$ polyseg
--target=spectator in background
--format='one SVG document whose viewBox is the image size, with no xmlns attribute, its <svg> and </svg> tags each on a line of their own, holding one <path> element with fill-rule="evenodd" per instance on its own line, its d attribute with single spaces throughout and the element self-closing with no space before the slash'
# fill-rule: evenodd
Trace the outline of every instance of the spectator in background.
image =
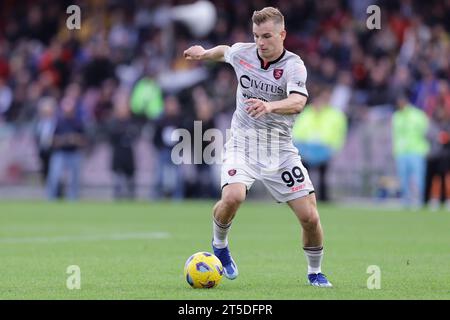
<svg viewBox="0 0 450 320">
<path fill-rule="evenodd" d="M 349 105 L 352 93 L 352 89 L 351 88 L 352 84 L 352 80 L 351 75 L 348 71 L 340 71 L 339 73 L 337 82 L 332 90 L 330 98 L 330 105 L 347 114 L 349 113 Z"/>
<path fill-rule="evenodd" d="M 342 148 L 346 139 L 347 125 L 347 121 L 344 113 L 329 104 L 330 98 L 330 90 L 326 88 L 314 99 L 312 104 L 303 111 L 298 117 L 293 128 L 293 137 L 294 143 L 299 150 L 302 160 L 309 171 L 317 171 L 319 175 L 318 192 L 318 199 L 321 201 L 330 201 L 326 178 L 329 164 L 334 154 Z"/>
<path fill-rule="evenodd" d="M 0 75 L 0 122 L 2 119 L 8 111 L 9 110 L 13 100 L 13 92 L 9 86 L 7 85 L 6 80 L 2 77 Z"/>
<path fill-rule="evenodd" d="M 217 113 L 227 113 L 232 115 L 235 107 L 236 82 L 236 78 L 232 70 L 226 65 L 220 67 L 217 71 L 213 82 L 208 83 L 208 91 L 210 94 L 210 96 L 213 100 L 214 107 Z"/>
<path fill-rule="evenodd" d="M 76 200 L 79 198 L 81 157 L 82 157 L 81 150 L 86 144 L 86 140 L 84 127 L 82 121 L 76 117 L 76 101 L 70 97 L 64 97 L 60 104 L 60 108 L 61 114 L 57 122 L 53 140 L 53 152 L 50 161 L 49 174 L 47 184 L 47 192 L 49 200 L 53 200 L 57 197 L 58 185 L 65 175 L 67 170 L 68 175 L 68 181 L 66 181 L 67 191 L 67 198 L 70 200 Z"/>
<path fill-rule="evenodd" d="M 195 121 L 201 121 L 202 132 L 202 136 L 207 130 L 216 128 L 217 126 L 214 119 L 214 106 L 211 99 L 207 94 L 203 87 L 199 86 L 194 89 L 192 94 L 194 103 L 195 115 Z M 194 197 L 199 198 L 215 198 L 219 196 L 219 190 L 216 189 L 216 185 L 213 176 L 213 167 L 202 159 L 201 163 L 195 165 L 196 176 L 194 188 L 195 188 Z M 203 156 L 205 148 L 212 142 L 208 141 L 202 141 L 201 149 L 201 153 Z M 191 134 L 194 138 L 196 136 L 192 127 Z M 216 156 L 214 153 L 210 156 Z"/>
<path fill-rule="evenodd" d="M 135 160 L 133 146 L 139 134 L 139 130 L 134 124 L 130 117 L 130 111 L 128 103 L 128 94 L 120 92 L 117 96 L 112 119 L 109 124 L 108 131 L 109 140 L 112 148 L 112 166 L 114 185 L 114 199 L 134 199 L 135 195 Z"/>
<path fill-rule="evenodd" d="M 431 111 L 433 104 L 434 100 L 438 94 L 439 83 L 434 73 L 428 65 L 424 63 L 420 65 L 421 70 L 422 78 L 418 83 L 414 89 L 416 95 L 415 100 L 415 104 L 429 115 L 431 115 Z"/>
<path fill-rule="evenodd" d="M 116 75 L 114 74 L 115 66 L 110 58 L 111 54 L 111 51 L 106 42 L 107 41 L 101 41 L 92 46 L 92 56 L 90 61 L 85 64 L 83 71 L 83 83 L 86 88 L 99 88 L 105 80 L 112 78 Z"/>
<path fill-rule="evenodd" d="M 450 86 L 447 80 L 441 78 L 438 82 L 437 95 L 430 99 L 428 106 L 430 107 L 426 110 L 427 114 L 433 119 L 435 114 L 440 113 L 446 114 L 444 113 L 450 112 Z M 444 109 L 437 112 L 435 111 L 438 109 Z"/>
<path fill-rule="evenodd" d="M 93 110 L 93 115 L 97 123 L 102 123 L 106 121 L 110 118 L 113 112 L 113 103 L 112 98 L 114 95 L 114 93 L 117 89 L 117 85 L 115 79 L 111 78 L 104 81 L 101 86 L 99 93 L 98 99 L 95 104 Z M 127 103 L 127 108 L 129 108 L 128 105 Z"/>
<path fill-rule="evenodd" d="M 167 96 L 164 101 L 164 112 L 159 119 L 156 120 L 155 125 L 155 131 L 153 141 L 153 143 L 158 153 L 157 159 L 158 159 L 157 179 L 155 187 L 155 192 L 156 198 L 162 198 L 166 196 L 170 196 L 175 200 L 182 200 L 185 195 L 185 182 L 181 166 L 173 163 L 171 156 L 172 148 L 177 142 L 172 140 L 172 134 L 175 130 L 183 127 L 183 119 L 178 99 L 176 96 Z"/>
<path fill-rule="evenodd" d="M 68 84 L 68 78 L 70 74 L 70 54 L 64 50 L 62 43 L 56 38 L 54 38 L 51 43 L 49 47 L 43 52 L 38 62 L 38 67 L 40 72 L 48 75 L 50 84 L 58 87 L 62 89 Z"/>
<path fill-rule="evenodd" d="M 150 120 L 154 120 L 160 116 L 163 111 L 164 105 L 163 97 L 161 88 L 158 84 L 153 78 L 153 72 L 148 71 L 146 75 L 137 82 L 132 90 L 131 97 L 131 110 L 135 116 L 143 121 Z"/>
<path fill-rule="evenodd" d="M 373 68 L 370 73 L 368 92 L 366 104 L 370 107 L 380 106 L 388 104 L 392 101 L 389 96 L 389 85 L 388 81 L 389 71 L 388 63 L 386 63 L 387 59 L 381 59 Z"/>
<path fill-rule="evenodd" d="M 395 111 L 392 118 L 392 125 L 393 153 L 397 166 L 397 171 L 400 182 L 404 207 L 409 207 L 418 208 L 423 204 L 424 198 L 425 174 L 425 158 L 429 150 L 429 144 L 426 137 L 429 121 L 425 113 L 410 103 L 405 94 L 399 94 L 396 100 L 398 110 Z"/>
<path fill-rule="evenodd" d="M 389 84 L 390 96 L 395 97 L 398 92 L 403 92 L 409 96 L 411 96 L 413 92 L 412 91 L 413 87 L 412 82 L 413 84 L 413 78 L 409 69 L 404 65 L 397 65 L 394 72 Z"/>
<path fill-rule="evenodd" d="M 35 124 L 34 131 L 35 139 L 41 165 L 41 178 L 44 185 L 46 184 L 49 170 L 50 158 L 51 158 L 53 137 L 56 126 L 56 120 L 55 116 L 56 106 L 56 100 L 51 97 L 42 97 L 38 103 L 38 117 Z"/>
<path fill-rule="evenodd" d="M 428 203 L 430 209 L 434 211 L 438 209 L 442 200 L 444 200 L 446 204 L 447 210 L 450 210 L 450 109 L 446 108 L 444 104 L 440 104 L 440 107 L 436 108 L 430 125 L 430 129 L 428 133 L 428 137 L 430 140 L 431 144 L 430 152 L 427 159 L 427 185 L 429 186 Z"/>
</svg>

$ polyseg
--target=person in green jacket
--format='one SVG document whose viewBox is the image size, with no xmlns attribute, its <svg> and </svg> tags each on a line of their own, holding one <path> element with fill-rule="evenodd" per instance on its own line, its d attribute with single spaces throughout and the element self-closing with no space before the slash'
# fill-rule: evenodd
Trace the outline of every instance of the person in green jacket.
<svg viewBox="0 0 450 320">
<path fill-rule="evenodd" d="M 134 115 L 143 117 L 145 119 L 155 120 L 162 114 L 164 106 L 163 96 L 162 91 L 156 81 L 149 76 L 145 76 L 138 81 L 133 88 L 131 94 L 130 102 L 130 106 L 131 110 Z"/>
<path fill-rule="evenodd" d="M 306 167 L 310 170 L 317 170 L 319 174 L 318 193 L 318 199 L 322 201 L 328 201 L 329 199 L 326 176 L 330 162 L 334 153 L 340 150 L 343 146 L 345 142 L 347 130 L 347 120 L 344 113 L 329 104 L 330 92 L 328 89 L 324 89 L 302 113 L 297 118 L 293 128 L 293 138 L 295 146 L 297 147 Z"/>
<path fill-rule="evenodd" d="M 424 196 L 426 167 L 426 156 L 429 150 L 429 143 L 426 137 L 429 121 L 427 115 L 421 110 L 410 103 L 408 99 L 404 94 L 400 94 L 396 100 L 397 109 L 394 113 L 392 119 L 392 130 L 393 154 L 396 161 L 397 171 L 400 182 L 403 203 L 405 207 L 418 207 L 422 205 L 424 200 Z"/>
</svg>

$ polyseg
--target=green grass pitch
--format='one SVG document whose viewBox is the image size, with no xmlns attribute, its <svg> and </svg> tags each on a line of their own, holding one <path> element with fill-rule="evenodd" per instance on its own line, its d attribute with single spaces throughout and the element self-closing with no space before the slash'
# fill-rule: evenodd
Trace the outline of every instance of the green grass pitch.
<svg viewBox="0 0 450 320">
<path fill-rule="evenodd" d="M 274 299 L 278 300 L 307 299 L 450 299 L 450 213 L 443 211 L 438 212 L 390 210 L 379 208 L 366 209 L 349 206 L 318 205 L 325 234 L 325 253 L 323 271 L 334 285 L 331 289 L 309 287 L 306 282 L 306 260 L 301 248 L 299 223 L 286 205 L 258 202 L 245 202 L 234 221 L 230 236 L 230 245 L 241 274 L 233 282 L 224 278 L 217 288 L 206 290 L 190 288 L 183 277 L 184 262 L 196 251 L 211 251 L 211 210 L 214 202 L 193 202 L 92 203 L 0 202 L 0 299 L 244 299 Z M 70 290 L 65 286 L 68 278 L 67 267 L 75 264 L 81 269 L 81 289 Z M 371 274 L 366 271 L 373 264 L 381 269 L 381 289 L 367 289 L 367 281 Z"/>
</svg>

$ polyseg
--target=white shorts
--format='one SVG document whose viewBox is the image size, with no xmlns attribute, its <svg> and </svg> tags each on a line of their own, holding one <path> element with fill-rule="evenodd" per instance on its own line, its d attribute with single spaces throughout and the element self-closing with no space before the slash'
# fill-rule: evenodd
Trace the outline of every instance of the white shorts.
<svg viewBox="0 0 450 320">
<path fill-rule="evenodd" d="M 280 165 L 275 168 L 268 168 L 261 165 L 249 163 L 248 161 L 244 161 L 244 157 L 235 154 L 224 157 L 221 172 L 221 186 L 222 188 L 228 184 L 237 183 L 242 183 L 246 185 L 248 192 L 255 180 L 261 181 L 269 191 L 275 200 L 280 203 L 290 201 L 305 196 L 314 192 L 314 188 L 309 176 L 308 172 L 302 163 L 299 155 L 292 152 L 284 153 L 280 159 Z"/>
</svg>

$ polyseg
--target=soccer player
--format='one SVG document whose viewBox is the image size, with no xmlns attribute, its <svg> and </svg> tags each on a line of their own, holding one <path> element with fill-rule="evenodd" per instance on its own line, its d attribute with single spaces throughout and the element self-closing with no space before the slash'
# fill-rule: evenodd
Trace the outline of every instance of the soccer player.
<svg viewBox="0 0 450 320">
<path fill-rule="evenodd" d="M 308 263 L 308 280 L 311 285 L 319 287 L 331 287 L 332 285 L 321 271 L 321 264 L 323 256 L 323 233 L 317 208 L 313 185 L 296 149 L 293 144 L 291 132 L 295 118 L 304 108 L 308 95 L 306 87 L 307 72 L 303 62 L 298 55 L 288 51 L 283 47 L 286 34 L 283 14 L 277 8 L 267 7 L 255 12 L 252 16 L 254 43 L 237 43 L 231 46 L 221 45 L 206 50 L 201 46 L 193 46 L 184 51 L 184 55 L 187 60 L 209 60 L 227 62 L 233 66 L 238 80 L 236 107 L 231 124 L 231 136 L 225 144 L 221 176 L 222 196 L 213 208 L 213 239 L 212 244 L 215 255 L 220 259 L 224 267 L 225 276 L 229 279 L 235 279 L 238 275 L 238 268 L 230 253 L 228 242 L 228 235 L 232 221 L 240 205 L 245 199 L 248 191 L 255 180 L 260 180 L 279 203 L 287 203 L 297 216 L 303 230 L 303 247 Z M 269 149 L 266 154 L 259 152 L 265 148 Z"/>
</svg>

